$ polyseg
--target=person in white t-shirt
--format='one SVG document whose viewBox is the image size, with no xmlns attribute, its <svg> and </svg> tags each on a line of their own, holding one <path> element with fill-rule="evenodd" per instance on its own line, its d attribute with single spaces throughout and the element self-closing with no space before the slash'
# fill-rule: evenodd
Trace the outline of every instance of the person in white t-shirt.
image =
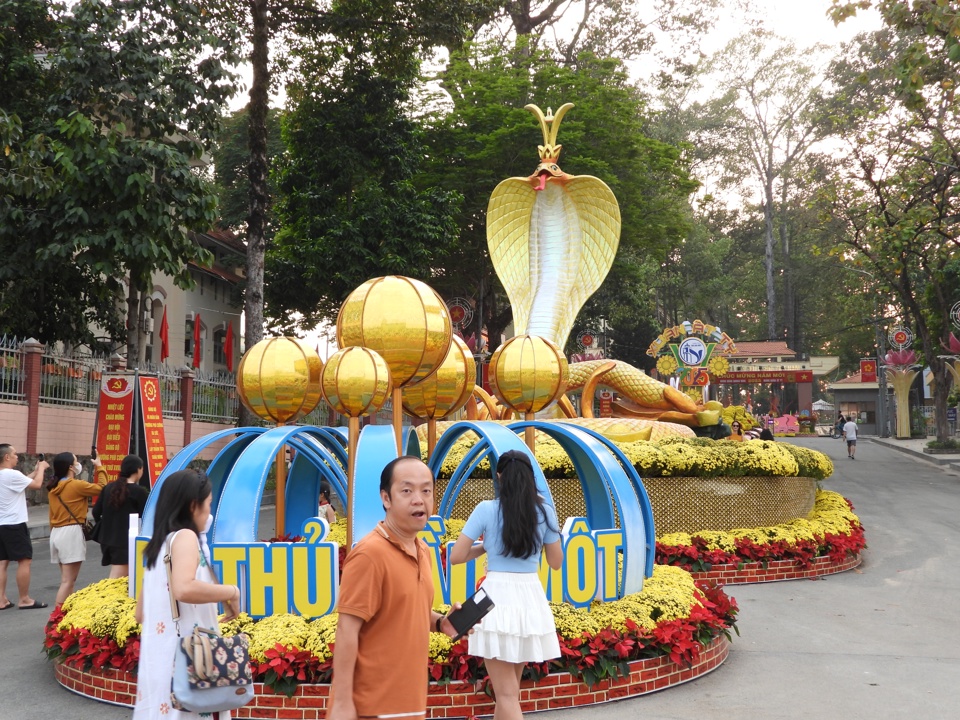
<svg viewBox="0 0 960 720">
<path fill-rule="evenodd" d="M 857 424 L 852 418 L 847 421 L 843 427 L 843 436 L 846 441 L 848 450 L 848 457 L 855 460 L 855 456 L 857 439 Z"/>
<path fill-rule="evenodd" d="M 15 469 L 19 457 L 14 446 L 0 443 L 0 610 L 12 608 L 13 604 L 6 596 L 6 585 L 9 562 L 14 561 L 18 563 L 16 578 L 19 595 L 18 608 L 23 609 L 33 609 L 46 608 L 47 604 L 35 600 L 28 595 L 33 551 L 27 523 L 28 519 L 25 489 L 40 489 L 48 463 L 43 460 L 39 461 L 33 473 L 28 476 Z"/>
</svg>

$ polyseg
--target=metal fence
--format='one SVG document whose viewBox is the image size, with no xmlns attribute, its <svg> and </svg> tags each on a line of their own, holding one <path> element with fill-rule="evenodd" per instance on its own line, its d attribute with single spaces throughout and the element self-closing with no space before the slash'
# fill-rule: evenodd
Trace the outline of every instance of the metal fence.
<svg viewBox="0 0 960 720">
<path fill-rule="evenodd" d="M 312 425 L 322 427 L 326 427 L 332 425 L 335 420 L 335 414 L 327 403 L 322 399 L 317 407 L 311 413 L 296 421 L 296 425 Z"/>
<path fill-rule="evenodd" d="M 195 373 L 193 396 L 193 407 L 192 418 L 198 421 L 213 422 L 231 424 L 236 422 L 238 415 L 238 396 L 235 377 L 233 373 L 225 372 L 206 373 L 198 369 Z"/>
<path fill-rule="evenodd" d="M 11 401 L 25 401 L 23 363 L 21 347 L 22 341 L 18 338 L 11 336 L 3 335 L 0 339 L 0 399 Z"/>
<path fill-rule="evenodd" d="M 155 374 L 158 380 L 164 417 L 177 418 L 182 418 L 181 397 L 181 378 L 179 370 L 168 365 L 148 363 L 144 366 L 143 370 L 148 373 Z"/>
<path fill-rule="evenodd" d="M 107 357 L 91 356 L 66 356 L 48 350 L 41 355 L 41 378 L 39 399 L 41 403 L 87 407 L 96 407 L 99 400 L 100 385 L 103 372 L 107 369 L 108 361 Z"/>
</svg>

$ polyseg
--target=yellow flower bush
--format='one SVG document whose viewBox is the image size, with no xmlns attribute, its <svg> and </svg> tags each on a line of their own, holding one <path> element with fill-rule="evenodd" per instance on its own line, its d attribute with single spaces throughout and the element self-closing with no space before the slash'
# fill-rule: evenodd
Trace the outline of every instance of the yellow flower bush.
<svg viewBox="0 0 960 720">
<path fill-rule="evenodd" d="M 746 410 L 743 406 L 731 405 L 724 408 L 721 412 L 722 419 L 727 424 L 732 426 L 733 422 L 739 422 L 743 431 L 750 430 L 758 425 L 756 419 L 750 414 Z"/>
<path fill-rule="evenodd" d="M 706 438 L 667 437 L 656 441 L 641 440 L 617 443 L 641 477 L 684 477 L 797 476 L 824 479 L 833 473 L 833 464 L 827 456 L 817 451 L 782 442 L 714 440 Z M 539 464 L 549 479 L 576 478 L 576 472 L 572 462 L 557 442 L 540 432 L 537 436 L 535 452 Z M 478 439 L 474 434 L 468 432 L 455 444 L 441 466 L 439 477 L 448 479 Z M 484 459 L 472 476 L 490 478 L 489 464 Z"/>
<path fill-rule="evenodd" d="M 76 628 L 85 628 L 98 637 L 112 637 L 120 647 L 124 646 L 129 636 L 140 633 L 140 626 L 134 619 L 136 601 L 127 595 L 127 578 L 104 579 L 70 595 L 64 602 L 61 608 L 64 615 L 57 627 L 60 631 Z"/>
<path fill-rule="evenodd" d="M 307 621 L 301 616 L 284 613 L 263 618 L 251 625 L 247 633 L 250 638 L 249 650 L 251 658 L 263 663 L 266 657 L 265 652 L 272 649 L 278 643 L 286 647 L 290 646 L 302 649 L 310 632 Z"/>
</svg>

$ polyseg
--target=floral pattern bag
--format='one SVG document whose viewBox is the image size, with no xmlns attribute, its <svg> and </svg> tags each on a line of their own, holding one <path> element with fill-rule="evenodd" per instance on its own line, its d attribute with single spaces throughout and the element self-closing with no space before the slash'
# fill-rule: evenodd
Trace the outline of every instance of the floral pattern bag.
<svg viewBox="0 0 960 720">
<path fill-rule="evenodd" d="M 230 637 L 221 637 L 216 630 L 197 627 L 190 636 L 183 637 L 178 645 L 171 690 L 176 708 L 200 713 L 231 710 L 247 704 L 253 697 L 253 678 L 248 649 L 249 639 L 243 634 Z"/>
<path fill-rule="evenodd" d="M 176 650 L 171 688 L 171 703 L 175 709 L 199 713 L 209 713 L 227 711 L 244 706 L 254 698 L 253 671 L 249 656 L 249 637 L 243 634 L 223 638 L 218 629 L 195 627 L 191 635 L 181 638 Z M 171 542 L 168 542 L 164 560 L 170 592 L 171 613 L 180 636 L 180 619 L 179 604 L 173 596 L 171 577 L 172 573 Z"/>
</svg>

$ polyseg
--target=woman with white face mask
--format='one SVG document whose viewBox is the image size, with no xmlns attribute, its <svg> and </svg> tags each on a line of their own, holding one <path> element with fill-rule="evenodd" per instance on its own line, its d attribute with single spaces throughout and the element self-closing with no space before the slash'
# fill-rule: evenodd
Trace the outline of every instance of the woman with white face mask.
<svg viewBox="0 0 960 720">
<path fill-rule="evenodd" d="M 64 452 L 55 456 L 52 464 L 54 476 L 47 485 L 49 500 L 51 562 L 60 564 L 61 580 L 56 599 L 57 607 L 72 593 L 83 561 L 86 557 L 86 543 L 83 533 L 83 526 L 86 520 L 90 498 L 98 496 L 106 485 L 108 478 L 99 458 L 93 460 L 97 482 L 88 482 L 78 478 L 83 468 L 73 453 Z"/>
</svg>

